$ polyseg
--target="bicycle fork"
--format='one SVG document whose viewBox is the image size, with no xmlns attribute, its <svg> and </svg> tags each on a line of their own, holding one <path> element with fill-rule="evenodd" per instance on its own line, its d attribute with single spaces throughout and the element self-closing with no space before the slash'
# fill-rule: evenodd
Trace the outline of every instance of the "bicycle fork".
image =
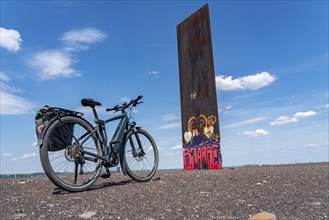
<svg viewBox="0 0 329 220">
<path fill-rule="evenodd" d="M 130 135 L 129 140 L 129 141 L 131 145 L 132 149 L 132 153 L 135 159 L 137 158 L 135 157 L 139 157 L 139 158 L 144 156 L 145 154 L 143 147 L 142 149 L 142 144 L 138 134 L 137 129 L 136 127 L 133 127 L 133 133 L 137 142 L 138 146 L 138 148 L 136 148 L 136 147 L 133 140 L 132 139 Z"/>
</svg>

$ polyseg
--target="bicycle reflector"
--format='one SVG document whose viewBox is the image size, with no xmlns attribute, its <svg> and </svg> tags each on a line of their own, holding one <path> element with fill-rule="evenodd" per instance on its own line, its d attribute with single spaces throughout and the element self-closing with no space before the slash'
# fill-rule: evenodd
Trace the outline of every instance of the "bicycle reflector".
<svg viewBox="0 0 329 220">
<path fill-rule="evenodd" d="M 44 125 L 40 125 L 38 128 L 41 133 L 45 128 L 45 126 Z"/>
</svg>

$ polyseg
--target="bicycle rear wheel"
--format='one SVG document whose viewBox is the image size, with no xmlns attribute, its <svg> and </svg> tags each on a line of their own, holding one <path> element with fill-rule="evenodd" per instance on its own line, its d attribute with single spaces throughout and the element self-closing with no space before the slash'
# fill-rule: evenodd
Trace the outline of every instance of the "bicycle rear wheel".
<svg viewBox="0 0 329 220">
<path fill-rule="evenodd" d="M 124 147 L 123 158 L 123 165 L 126 172 L 131 178 L 137 181 L 142 182 L 149 181 L 153 177 L 157 170 L 159 159 L 157 147 L 153 139 L 150 134 L 145 131 L 141 129 L 138 129 L 137 132 L 129 131 L 126 137 L 126 142 Z"/>
<path fill-rule="evenodd" d="M 47 130 L 43 141 L 43 145 L 40 148 L 40 157 L 43 168 L 47 176 L 55 185 L 66 190 L 76 192 L 88 189 L 97 180 L 102 168 L 102 164 L 100 160 L 92 156 L 87 155 L 83 152 L 87 151 L 99 155 L 103 155 L 99 142 L 95 134 L 92 134 L 93 128 L 89 123 L 80 117 L 72 116 L 65 116 L 58 120 L 54 121 Z"/>
</svg>

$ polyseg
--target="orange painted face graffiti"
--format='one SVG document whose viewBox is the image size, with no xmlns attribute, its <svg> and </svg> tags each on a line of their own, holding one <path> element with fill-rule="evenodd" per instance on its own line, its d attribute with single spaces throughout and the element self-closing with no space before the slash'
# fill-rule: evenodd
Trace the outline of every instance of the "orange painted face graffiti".
<svg viewBox="0 0 329 220">
<path fill-rule="evenodd" d="M 191 125 L 192 137 L 197 136 L 199 134 L 198 129 L 198 123 L 196 119 L 197 118 L 193 119 L 191 122 Z"/>
<path fill-rule="evenodd" d="M 213 126 L 216 122 L 216 117 L 214 116 L 209 116 L 207 119 L 207 126 L 204 130 L 204 135 L 207 136 L 208 140 L 209 139 L 213 138 L 214 134 L 214 126 Z"/>
<path fill-rule="evenodd" d="M 199 132 L 202 134 L 204 134 L 204 129 L 207 125 L 207 119 L 205 115 L 201 114 L 200 115 L 198 119 L 199 125 Z"/>
<path fill-rule="evenodd" d="M 214 125 L 216 122 L 217 121 L 215 116 L 209 116 L 207 121 L 208 123 L 208 127 L 210 125 Z"/>
<path fill-rule="evenodd" d="M 217 120 L 215 116 L 212 115 L 208 117 L 202 114 L 201 113 L 197 119 L 194 115 L 191 117 L 188 122 L 188 129 L 189 130 L 184 133 L 184 139 L 186 144 L 192 142 L 194 137 L 200 136 L 201 135 L 203 136 L 205 140 L 218 139 L 219 135 L 214 134 L 214 126 Z"/>
<path fill-rule="evenodd" d="M 195 118 L 194 116 L 190 118 L 188 122 L 188 132 L 187 130 L 184 134 L 184 137 L 185 143 L 189 143 L 196 134 L 197 128 L 197 121 L 196 116 Z"/>
</svg>

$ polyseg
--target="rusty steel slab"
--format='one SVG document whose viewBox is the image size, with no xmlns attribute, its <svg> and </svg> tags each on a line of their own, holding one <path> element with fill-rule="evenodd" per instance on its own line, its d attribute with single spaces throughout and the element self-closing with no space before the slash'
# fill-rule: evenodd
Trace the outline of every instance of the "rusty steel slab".
<svg viewBox="0 0 329 220">
<path fill-rule="evenodd" d="M 176 26 L 177 27 L 179 67 L 180 91 L 183 150 L 184 169 L 188 170 L 193 169 L 222 169 L 222 160 L 220 150 L 220 135 L 218 117 L 218 112 L 216 88 L 210 24 L 209 8 L 207 4 Z"/>
</svg>

